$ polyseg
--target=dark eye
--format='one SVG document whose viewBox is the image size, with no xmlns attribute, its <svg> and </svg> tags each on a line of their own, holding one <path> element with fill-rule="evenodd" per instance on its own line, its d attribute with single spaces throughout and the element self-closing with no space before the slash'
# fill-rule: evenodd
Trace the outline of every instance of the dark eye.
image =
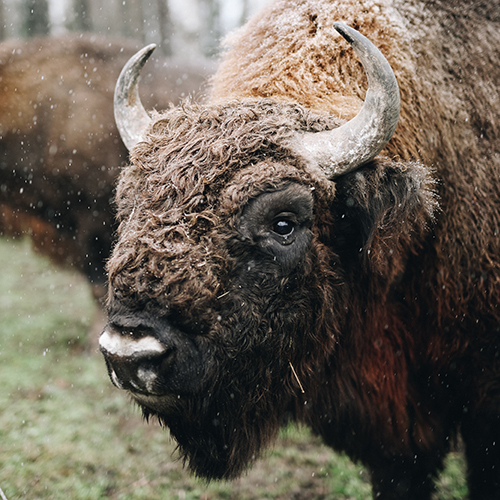
<svg viewBox="0 0 500 500">
<path fill-rule="evenodd" d="M 276 220 L 273 224 L 272 231 L 281 236 L 288 236 L 292 234 L 294 230 L 295 226 L 295 223 L 289 220 L 285 219 L 278 219 L 280 220 Z"/>
</svg>

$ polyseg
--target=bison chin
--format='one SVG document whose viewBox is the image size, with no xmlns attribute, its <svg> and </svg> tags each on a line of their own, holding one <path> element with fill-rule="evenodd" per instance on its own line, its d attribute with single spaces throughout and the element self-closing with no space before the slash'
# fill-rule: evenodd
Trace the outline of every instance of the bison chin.
<svg viewBox="0 0 500 500">
<path fill-rule="evenodd" d="M 285 409 L 288 405 L 288 399 L 281 389 L 275 388 L 271 399 L 266 389 L 266 398 L 259 389 L 259 383 L 251 393 L 242 393 L 240 389 L 228 381 L 223 388 L 216 391 L 205 387 L 202 394 L 198 393 L 191 395 L 152 395 L 131 391 L 131 395 L 141 408 L 146 419 L 157 418 L 161 425 L 169 428 L 171 434 L 178 443 L 178 450 L 183 461 L 197 476 L 210 480 L 217 479 L 232 479 L 238 477 L 258 456 L 261 450 L 274 440 L 285 419 Z"/>
<path fill-rule="evenodd" d="M 168 427 L 172 435 L 178 443 L 178 450 L 185 464 L 198 476 L 209 480 L 218 479 L 233 479 L 241 475 L 254 461 L 262 450 L 274 439 L 284 419 L 282 415 L 277 414 L 277 408 L 285 406 L 283 401 L 264 404 L 242 410 L 242 401 L 227 393 L 222 396 L 208 394 L 203 398 L 181 398 L 177 401 L 175 410 L 171 405 L 172 401 L 167 401 L 167 414 L 151 409 L 149 397 L 139 396 L 135 398 L 142 408 L 144 415 L 147 419 L 155 415 L 161 424 Z M 153 404 L 158 409 L 158 399 Z"/>
<path fill-rule="evenodd" d="M 287 362 L 277 362 L 271 354 L 275 349 L 257 346 L 238 356 L 227 357 L 227 343 L 222 344 L 206 340 L 211 334 L 201 335 L 188 334 L 165 319 L 143 313 L 128 314 L 115 308 L 115 313 L 110 315 L 110 322 L 101 336 L 100 343 L 111 379 L 117 387 L 128 391 L 141 408 L 146 418 L 157 418 L 161 424 L 169 428 L 173 437 L 177 440 L 181 457 L 196 475 L 209 479 L 228 479 L 238 477 L 255 459 L 261 450 L 273 440 L 284 421 L 290 398 L 289 384 L 290 370 Z"/>
</svg>

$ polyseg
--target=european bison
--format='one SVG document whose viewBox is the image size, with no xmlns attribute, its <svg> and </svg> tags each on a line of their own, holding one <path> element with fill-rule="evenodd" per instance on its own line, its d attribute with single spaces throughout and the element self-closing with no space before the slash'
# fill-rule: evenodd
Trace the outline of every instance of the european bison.
<svg viewBox="0 0 500 500">
<path fill-rule="evenodd" d="M 370 468 L 375 498 L 428 499 L 451 444 L 460 431 L 467 456 L 470 499 L 500 499 L 500 98 L 500 1 L 421 0 L 277 0 L 229 40 L 230 47 L 217 74 L 210 102 L 203 106 L 189 104 L 149 117 L 136 98 L 136 72 L 151 48 L 138 55 L 123 72 L 116 97 L 120 130 L 131 151 L 131 164 L 122 172 L 116 195 L 120 234 L 109 263 L 109 322 L 99 341 L 114 385 L 129 392 L 147 417 L 156 415 L 178 441 L 181 454 L 196 474 L 214 479 L 238 476 L 288 419 L 304 423 L 336 450 L 343 450 Z"/>
<path fill-rule="evenodd" d="M 0 44 L 0 232 L 5 234 L 30 233 L 37 249 L 60 264 L 71 264 L 84 273 L 93 285 L 93 292 L 97 298 L 104 295 L 106 282 L 105 263 L 110 254 L 115 222 L 112 200 L 120 166 L 127 160 L 128 153 L 119 137 L 113 115 L 113 93 L 115 84 L 122 67 L 138 47 L 134 43 L 92 35 L 69 35 L 64 37 L 35 39 L 28 41 L 11 40 Z M 157 60 L 145 77 L 144 97 L 165 107 L 190 93 L 199 92 L 208 74 L 208 64 L 190 64 L 172 60 Z"/>
</svg>

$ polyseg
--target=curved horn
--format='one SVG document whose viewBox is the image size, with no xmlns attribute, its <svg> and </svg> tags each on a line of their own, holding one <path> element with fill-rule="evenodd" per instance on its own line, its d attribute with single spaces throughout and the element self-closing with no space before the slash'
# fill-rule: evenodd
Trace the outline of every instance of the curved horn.
<svg viewBox="0 0 500 500">
<path fill-rule="evenodd" d="M 114 115 L 116 124 L 121 137 L 125 145 L 129 151 L 141 140 L 146 129 L 150 125 L 151 119 L 141 103 L 138 91 L 138 84 L 142 68 L 156 47 L 156 44 L 150 44 L 132 56 L 122 70 L 116 84 L 114 96 Z"/>
<path fill-rule="evenodd" d="M 384 147 L 392 136 L 398 122 L 400 109 L 400 99 L 399 88 L 394 74 L 388 62 L 378 49 L 365 37 L 355 30 L 342 23 L 336 22 L 334 27 L 351 45 L 361 61 L 368 78 L 368 88 L 363 106 L 359 113 L 347 123 L 333 130 L 314 133 L 306 133 L 300 136 L 294 147 L 295 151 L 322 168 L 329 179 L 333 178 L 351 171 L 373 159 Z"/>
</svg>

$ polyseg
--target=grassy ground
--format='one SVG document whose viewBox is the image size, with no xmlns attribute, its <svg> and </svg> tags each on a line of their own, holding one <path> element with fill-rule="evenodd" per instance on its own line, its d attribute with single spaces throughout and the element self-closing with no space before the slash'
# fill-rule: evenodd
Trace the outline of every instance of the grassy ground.
<svg viewBox="0 0 500 500">
<path fill-rule="evenodd" d="M 298 500 L 371 499 L 367 473 L 344 457 L 335 454 L 306 431 L 291 428 L 284 431 L 274 449 L 256 463 L 246 476 L 234 482 L 207 484 L 190 476 L 175 459 L 175 449 L 166 431 L 153 424 L 146 425 L 125 395 L 110 384 L 100 355 L 86 349 L 86 334 L 90 327 L 95 310 L 87 284 L 79 275 L 56 269 L 46 260 L 33 254 L 28 240 L 10 241 L 0 238 L 0 420 L 0 487 L 7 499 L 122 499 L 223 499 L 254 500 L 261 499 Z M 452 454 L 440 483 L 438 498 L 442 500 L 460 499 L 466 497 L 463 460 L 459 454 Z"/>
</svg>

